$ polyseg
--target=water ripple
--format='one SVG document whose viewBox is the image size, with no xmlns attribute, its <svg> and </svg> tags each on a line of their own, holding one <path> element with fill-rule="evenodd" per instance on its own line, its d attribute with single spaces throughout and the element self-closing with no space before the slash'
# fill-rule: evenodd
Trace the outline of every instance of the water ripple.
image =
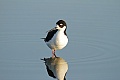
<svg viewBox="0 0 120 80">
<path fill-rule="evenodd" d="M 75 64 L 86 63 L 101 62 L 115 60 L 119 60 L 120 58 L 120 53 L 119 55 L 120 49 L 119 51 L 120 46 L 119 43 L 112 41 L 107 41 L 94 38 L 90 39 L 92 38 L 82 38 L 80 42 L 79 43 L 77 42 L 73 42 L 78 45 L 80 44 L 80 46 L 85 46 L 86 49 L 88 49 L 88 53 L 91 49 L 93 52 L 97 52 L 95 53 L 91 53 L 87 54 L 86 52 L 87 56 L 80 57 L 78 60 L 78 58 L 71 60 L 73 61 L 68 60 L 71 61 L 69 63 Z"/>
</svg>

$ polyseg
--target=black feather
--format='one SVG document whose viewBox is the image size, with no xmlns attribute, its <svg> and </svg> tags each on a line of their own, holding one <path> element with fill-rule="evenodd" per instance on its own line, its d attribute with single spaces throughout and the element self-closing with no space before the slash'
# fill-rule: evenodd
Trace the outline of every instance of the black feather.
<svg viewBox="0 0 120 80">
<path fill-rule="evenodd" d="M 45 38 L 41 38 L 39 39 L 44 39 L 45 41 Z"/>
<path fill-rule="evenodd" d="M 48 67 L 46 64 L 46 68 L 49 76 L 55 78 L 56 78 L 53 73 Z"/>
<path fill-rule="evenodd" d="M 58 30 L 59 29 L 57 29 L 49 31 L 46 38 L 43 38 L 45 42 L 47 42 L 52 39 L 52 38 L 54 35 Z"/>
<path fill-rule="evenodd" d="M 66 77 L 65 77 L 67 73 L 66 71 L 64 78 L 64 80 L 66 80 Z"/>
</svg>

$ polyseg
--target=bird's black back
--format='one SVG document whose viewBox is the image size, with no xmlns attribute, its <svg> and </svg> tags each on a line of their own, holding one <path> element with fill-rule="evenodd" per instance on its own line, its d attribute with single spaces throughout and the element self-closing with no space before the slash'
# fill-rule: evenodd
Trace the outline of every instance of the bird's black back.
<svg viewBox="0 0 120 80">
<path fill-rule="evenodd" d="M 58 30 L 58 29 L 50 31 L 49 31 L 46 38 L 45 37 L 44 41 L 47 42 L 52 39 L 52 38 L 54 35 Z"/>
<path fill-rule="evenodd" d="M 49 31 L 46 38 L 45 37 L 44 41 L 47 42 L 52 39 L 52 38 L 54 35 L 58 30 L 58 29 L 50 31 Z"/>
</svg>

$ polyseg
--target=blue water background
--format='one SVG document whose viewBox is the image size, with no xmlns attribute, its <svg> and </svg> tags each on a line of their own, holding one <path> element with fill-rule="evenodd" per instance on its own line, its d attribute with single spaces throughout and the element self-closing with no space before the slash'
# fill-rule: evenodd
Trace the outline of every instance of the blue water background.
<svg viewBox="0 0 120 80">
<path fill-rule="evenodd" d="M 69 69 L 67 75 L 67 80 L 120 80 L 120 0 L 0 0 L 0 80 L 53 80 L 53 78 L 50 78 L 47 74 L 44 63 L 39 59 L 46 57 L 51 57 L 51 51 L 46 45 L 40 38 L 46 36 L 46 31 L 54 27 L 56 22 L 60 19 L 64 19 L 67 23 L 68 28 L 67 29 L 67 33 L 69 38 L 69 42 L 67 46 L 63 49 L 56 52 L 57 56 L 61 57 L 67 61 L 69 65 Z"/>
</svg>

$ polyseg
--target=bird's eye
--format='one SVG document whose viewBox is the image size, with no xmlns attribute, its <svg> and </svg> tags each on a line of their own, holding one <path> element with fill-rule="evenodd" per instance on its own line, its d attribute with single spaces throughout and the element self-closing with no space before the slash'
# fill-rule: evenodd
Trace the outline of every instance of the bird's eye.
<svg viewBox="0 0 120 80">
<path fill-rule="evenodd" d="M 62 25 L 64 24 L 59 24 Z"/>
<path fill-rule="evenodd" d="M 62 28 L 63 28 L 63 24 L 60 24 L 59 27 Z"/>
</svg>

